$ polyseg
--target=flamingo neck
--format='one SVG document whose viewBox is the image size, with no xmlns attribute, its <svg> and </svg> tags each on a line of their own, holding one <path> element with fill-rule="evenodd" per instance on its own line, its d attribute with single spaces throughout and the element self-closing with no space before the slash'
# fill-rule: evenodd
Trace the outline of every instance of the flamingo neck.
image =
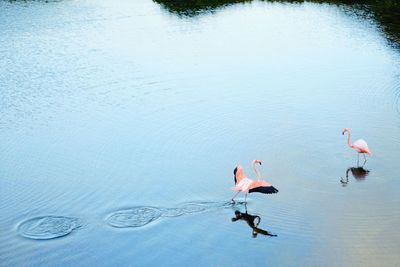
<svg viewBox="0 0 400 267">
<path fill-rule="evenodd" d="M 258 171 L 256 167 L 256 163 L 253 163 L 253 169 L 255 172 L 258 178 L 261 179 L 261 175 L 259 171 Z"/>
<path fill-rule="evenodd" d="M 348 135 L 347 142 L 348 146 L 352 148 L 352 146 L 350 142 L 350 139 L 351 135 L 350 131 L 347 131 Z"/>
</svg>

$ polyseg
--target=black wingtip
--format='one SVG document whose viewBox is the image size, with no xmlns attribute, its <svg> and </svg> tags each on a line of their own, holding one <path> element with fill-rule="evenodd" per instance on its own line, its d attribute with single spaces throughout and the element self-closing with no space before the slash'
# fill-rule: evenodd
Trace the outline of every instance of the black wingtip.
<svg viewBox="0 0 400 267">
<path fill-rule="evenodd" d="M 258 192 L 258 193 L 269 194 L 274 194 L 279 192 L 279 190 L 272 186 L 263 186 L 255 188 L 254 188 L 250 190 L 249 189 L 249 193 Z"/>
</svg>

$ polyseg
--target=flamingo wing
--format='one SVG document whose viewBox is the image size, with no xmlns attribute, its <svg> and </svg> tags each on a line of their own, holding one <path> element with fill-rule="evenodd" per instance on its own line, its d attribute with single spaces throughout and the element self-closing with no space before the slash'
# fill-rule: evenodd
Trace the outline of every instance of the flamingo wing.
<svg viewBox="0 0 400 267">
<path fill-rule="evenodd" d="M 272 194 L 280 192 L 274 187 L 272 186 L 262 186 L 260 187 L 259 187 L 252 189 L 249 190 L 249 193 L 257 192 L 265 194 Z"/>
<path fill-rule="evenodd" d="M 355 145 L 355 147 L 363 149 L 364 147 L 364 149 L 367 148 L 368 150 L 368 146 L 365 140 L 361 139 L 356 140 L 353 144 L 354 147 Z"/>
<path fill-rule="evenodd" d="M 278 193 L 279 191 L 274 187 L 270 184 L 262 180 L 257 180 L 253 182 L 250 187 L 249 193 L 257 192 L 261 193 L 268 194 Z"/>
<path fill-rule="evenodd" d="M 370 152 L 368 145 L 365 140 L 361 139 L 356 140 L 353 144 L 353 147 L 359 151 L 359 152 L 371 154 L 371 150 Z"/>
<path fill-rule="evenodd" d="M 235 184 L 241 183 L 239 182 L 242 180 L 246 177 L 244 174 L 242 166 L 238 165 L 234 170 L 234 180 Z"/>
</svg>

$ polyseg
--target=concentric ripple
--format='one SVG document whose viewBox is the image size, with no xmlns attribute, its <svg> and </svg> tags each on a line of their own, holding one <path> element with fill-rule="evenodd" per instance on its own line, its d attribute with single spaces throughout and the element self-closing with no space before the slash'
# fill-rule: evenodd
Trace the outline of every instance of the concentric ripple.
<svg viewBox="0 0 400 267">
<path fill-rule="evenodd" d="M 225 208 L 229 208 L 237 206 L 240 206 L 244 204 L 244 202 L 238 202 L 234 203 L 230 202 L 208 202 L 202 201 L 200 202 L 186 202 L 180 205 L 178 209 L 182 210 L 184 214 L 185 212 L 186 214 L 191 213 L 195 213 L 205 211 L 209 211 L 214 209 Z"/>
<path fill-rule="evenodd" d="M 183 215 L 204 212 L 219 209 L 236 207 L 240 206 L 244 204 L 243 202 L 232 203 L 228 202 L 188 202 L 177 205 L 177 207 L 163 207 L 141 206 L 133 207 L 133 208 L 116 211 L 112 213 L 106 218 L 106 222 L 111 226 L 118 228 L 141 227 L 146 225 L 156 220 L 161 217 L 169 217 L 169 218 L 182 216 Z"/>
<path fill-rule="evenodd" d="M 59 216 L 44 216 L 32 218 L 21 223 L 18 227 L 18 231 L 20 235 L 27 238 L 39 240 L 43 240 L 52 239 L 68 235 L 74 230 L 80 227 L 81 225 L 78 218 Z"/>
<path fill-rule="evenodd" d="M 183 209 L 179 208 L 166 208 L 160 207 L 160 211 L 162 212 L 162 217 L 177 217 L 181 216 L 185 214 L 185 211 Z"/>
<path fill-rule="evenodd" d="M 117 211 L 111 214 L 106 220 L 108 224 L 114 227 L 120 228 L 133 227 L 141 227 L 157 219 L 161 216 L 161 212 L 159 208 L 151 207 L 140 206 L 129 209 Z"/>
</svg>

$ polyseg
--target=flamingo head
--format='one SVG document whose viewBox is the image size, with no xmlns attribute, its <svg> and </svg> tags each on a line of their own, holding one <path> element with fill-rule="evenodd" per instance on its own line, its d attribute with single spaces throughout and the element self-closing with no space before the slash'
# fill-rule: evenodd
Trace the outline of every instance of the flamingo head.
<svg viewBox="0 0 400 267">
<path fill-rule="evenodd" d="M 349 132 L 349 129 L 348 128 L 344 128 L 342 131 L 342 135 L 344 135 L 345 132 Z"/>
<path fill-rule="evenodd" d="M 262 165 L 262 161 L 261 160 L 257 160 L 257 159 L 253 161 L 254 166 L 256 164 Z"/>
</svg>

